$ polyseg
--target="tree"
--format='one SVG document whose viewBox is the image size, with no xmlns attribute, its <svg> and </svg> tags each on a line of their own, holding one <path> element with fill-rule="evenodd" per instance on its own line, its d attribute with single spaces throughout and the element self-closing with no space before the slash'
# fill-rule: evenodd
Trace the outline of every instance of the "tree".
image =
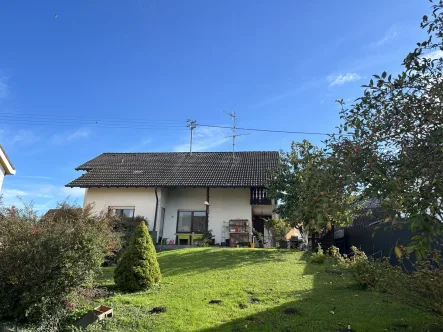
<svg viewBox="0 0 443 332">
<path fill-rule="evenodd" d="M 114 273 L 114 279 L 117 287 L 124 291 L 132 292 L 145 290 L 150 288 L 161 281 L 161 274 L 154 245 L 148 231 L 146 224 L 142 221 L 137 227 L 130 241 L 129 246 L 118 263 Z"/>
<path fill-rule="evenodd" d="M 300 143 L 292 142 L 291 151 L 286 153 L 282 152 L 280 156 L 279 169 L 274 175 L 269 186 L 269 195 L 278 200 L 279 204 L 278 210 L 281 217 L 294 221 L 292 226 L 297 227 L 301 224 L 303 229 L 313 233 L 332 228 L 332 225 L 344 225 L 352 222 L 354 214 L 358 207 L 356 203 L 356 196 L 352 194 L 353 186 L 347 186 L 347 174 L 340 173 L 338 165 L 342 161 L 326 149 L 321 149 L 304 140 Z"/>
<path fill-rule="evenodd" d="M 349 183 L 359 188 L 361 195 L 378 199 L 391 214 L 391 218 L 395 223 L 398 218 L 403 218 L 409 227 L 416 235 L 410 240 L 409 251 L 415 250 L 422 257 L 430 250 L 432 241 L 443 233 L 443 208 L 442 204 L 443 184 L 443 72 L 443 61 L 441 57 L 443 49 L 443 0 L 434 6 L 431 19 L 424 15 L 421 27 L 427 29 L 428 39 L 420 43 L 403 61 L 404 70 L 396 76 L 383 72 L 379 75 L 375 75 L 365 87 L 364 95 L 348 108 L 343 101 L 339 101 L 342 107 L 341 116 L 344 122 L 340 127 L 340 134 L 327 141 L 329 148 L 342 158 L 341 171 L 351 174 Z"/>
</svg>

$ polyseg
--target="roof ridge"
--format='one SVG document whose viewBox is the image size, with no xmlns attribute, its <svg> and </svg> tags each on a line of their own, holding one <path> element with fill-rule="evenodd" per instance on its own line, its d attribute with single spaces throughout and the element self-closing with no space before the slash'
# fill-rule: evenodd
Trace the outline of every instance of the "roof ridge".
<svg viewBox="0 0 443 332">
<path fill-rule="evenodd" d="M 101 154 L 189 154 L 189 152 L 104 152 Z M 273 153 L 277 153 L 280 151 L 274 150 L 254 150 L 252 151 L 235 151 L 235 153 L 267 153 L 271 152 Z M 192 152 L 192 154 L 210 154 L 219 153 L 228 154 L 232 154 L 232 151 L 201 151 L 203 152 L 198 151 L 196 152 Z"/>
</svg>

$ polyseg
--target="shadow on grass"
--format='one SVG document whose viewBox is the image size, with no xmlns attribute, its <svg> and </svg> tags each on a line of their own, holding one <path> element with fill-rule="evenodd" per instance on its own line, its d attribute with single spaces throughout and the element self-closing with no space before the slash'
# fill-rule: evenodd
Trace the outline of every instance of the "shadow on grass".
<svg viewBox="0 0 443 332">
<path fill-rule="evenodd" d="M 250 295 L 249 303 L 243 300 L 233 307 L 225 307 L 225 301 L 219 304 L 220 308 L 232 310 L 232 315 L 228 317 L 229 321 L 218 320 L 219 325 L 199 330 L 205 332 L 275 331 L 414 331 L 442 331 L 432 316 L 394 301 L 387 294 L 358 290 L 348 277 L 328 262 L 324 265 L 305 263 L 309 255 L 296 254 L 297 259 L 291 260 L 286 259 L 291 252 L 287 250 L 211 248 L 201 248 L 163 252 L 158 256 L 163 275 L 169 277 L 186 278 L 193 275 L 213 271 L 220 275 L 231 268 L 244 266 L 250 269 L 251 278 L 254 278 L 255 266 L 260 269 L 260 263 L 281 261 L 290 264 L 300 264 L 296 278 L 307 278 L 305 283 L 294 283 L 293 287 L 285 288 L 279 292 L 272 292 L 273 283 L 277 280 L 262 273 L 259 282 L 270 287 L 263 287 L 260 291 L 252 286 L 243 290 Z M 112 277 L 112 268 L 104 268 L 102 283 L 106 285 Z M 131 306 L 131 320 L 137 321 L 134 315 L 140 315 L 141 320 L 144 316 Z M 294 280 L 294 275 L 288 275 L 289 280 Z M 204 315 L 199 318 L 205 320 Z M 192 314 L 191 319 L 190 328 L 192 324 Z"/>
<path fill-rule="evenodd" d="M 246 266 L 267 261 L 285 261 L 280 250 L 258 249 L 226 248 L 202 248 L 198 249 L 184 249 L 164 252 L 157 257 L 160 264 L 163 276 L 173 276 L 185 274 L 192 275 L 206 272 L 208 271 L 223 270 L 241 265 Z M 200 256 L 197 260 L 195 256 Z"/>
<path fill-rule="evenodd" d="M 230 332 L 257 331 L 338 331 L 429 331 L 433 332 L 442 331 L 437 318 L 392 300 L 388 295 L 359 289 L 346 275 L 328 262 L 324 265 L 307 263 L 302 277 L 313 276 L 313 289 L 283 292 L 279 294 L 283 298 L 293 297 L 294 300 L 248 316 L 233 320 L 218 326 L 200 330 L 202 332 L 219 332 L 226 331 Z M 309 258 L 309 255 L 303 255 L 302 259 Z"/>
</svg>

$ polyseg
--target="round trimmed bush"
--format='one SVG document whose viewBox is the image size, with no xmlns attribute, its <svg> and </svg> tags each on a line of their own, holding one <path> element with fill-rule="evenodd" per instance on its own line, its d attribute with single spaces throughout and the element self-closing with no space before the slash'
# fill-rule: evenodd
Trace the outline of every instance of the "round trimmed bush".
<svg viewBox="0 0 443 332">
<path fill-rule="evenodd" d="M 145 222 L 141 222 L 137 227 L 133 236 L 131 237 L 129 245 L 118 264 L 114 272 L 114 280 L 118 288 L 124 291 L 131 292 L 140 291 L 148 289 L 161 281 L 161 274 L 159 265 L 157 259 L 156 251 L 146 225 Z"/>
</svg>

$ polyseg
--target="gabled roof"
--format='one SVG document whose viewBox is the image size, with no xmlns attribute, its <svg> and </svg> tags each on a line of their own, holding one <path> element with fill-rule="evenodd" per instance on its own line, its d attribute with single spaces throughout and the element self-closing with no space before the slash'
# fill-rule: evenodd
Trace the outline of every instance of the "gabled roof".
<svg viewBox="0 0 443 332">
<path fill-rule="evenodd" d="M 231 152 L 195 152 L 191 155 L 187 153 L 104 153 L 93 159 L 77 167 L 76 170 L 84 170 L 88 172 L 68 184 L 67 187 L 256 187 L 267 186 L 271 171 L 277 168 L 279 157 L 278 151 L 252 151 L 250 152 L 236 152 L 234 158 Z"/>
<path fill-rule="evenodd" d="M 11 162 L 2 146 L 0 144 L 0 164 L 3 168 L 4 169 L 6 174 L 15 174 L 16 172 L 15 168 L 14 167 Z"/>
</svg>

